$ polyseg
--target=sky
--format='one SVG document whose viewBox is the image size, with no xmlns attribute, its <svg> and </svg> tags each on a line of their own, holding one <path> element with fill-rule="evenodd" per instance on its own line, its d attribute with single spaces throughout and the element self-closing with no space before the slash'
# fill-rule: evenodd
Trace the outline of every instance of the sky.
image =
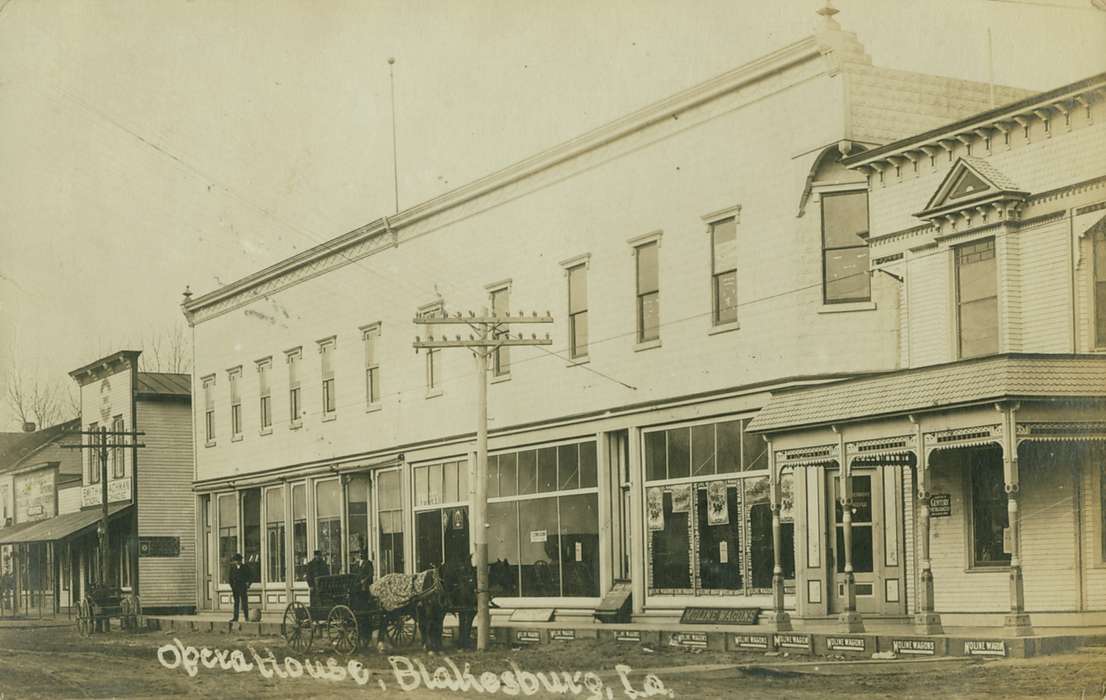
<svg viewBox="0 0 1106 700">
<path fill-rule="evenodd" d="M 73 368 L 184 323 L 179 307 L 184 287 L 204 293 L 394 211 L 391 104 L 388 58 L 394 56 L 398 206 L 407 208 L 809 35 L 818 25 L 821 0 L 557 0 L 360 0 L 115 0 L 0 0 L 0 387 L 8 381 L 13 364 L 22 376 L 66 383 Z M 836 0 L 839 24 L 858 35 L 876 65 L 975 80 L 988 80 L 987 35 L 990 28 L 994 82 L 1042 90 L 1106 71 L 1106 13 L 1082 0 Z M 8 407 L 0 405 L 0 430 L 19 429 Z"/>
</svg>

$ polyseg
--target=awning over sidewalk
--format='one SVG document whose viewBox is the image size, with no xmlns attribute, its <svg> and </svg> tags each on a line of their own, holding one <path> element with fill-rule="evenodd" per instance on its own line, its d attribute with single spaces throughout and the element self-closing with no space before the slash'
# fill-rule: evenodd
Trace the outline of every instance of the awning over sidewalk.
<svg viewBox="0 0 1106 700">
<path fill-rule="evenodd" d="M 67 539 L 80 534 L 85 530 L 95 527 L 102 516 L 102 511 L 97 508 L 62 515 L 48 519 L 19 525 L 15 527 L 0 530 L 0 544 L 18 544 L 40 542 L 48 542 Z M 131 508 L 129 502 L 109 506 L 109 518 L 117 517 Z"/>
<path fill-rule="evenodd" d="M 1005 354 L 932 366 L 865 376 L 776 394 L 748 426 L 750 431 L 773 432 L 929 411 L 1007 399 L 1106 399 L 1106 357 L 1098 355 Z"/>
</svg>

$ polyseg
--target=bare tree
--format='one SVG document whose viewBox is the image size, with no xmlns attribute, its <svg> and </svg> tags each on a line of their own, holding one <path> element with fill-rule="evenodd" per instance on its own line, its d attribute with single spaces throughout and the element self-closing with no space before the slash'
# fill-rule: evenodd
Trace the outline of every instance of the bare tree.
<svg viewBox="0 0 1106 700">
<path fill-rule="evenodd" d="M 153 331 L 139 343 L 142 354 L 139 359 L 139 363 L 141 371 L 180 373 L 187 373 L 191 371 L 192 365 L 191 347 L 189 339 L 181 323 L 178 322 L 169 327 Z"/>
<path fill-rule="evenodd" d="M 72 403 L 71 394 L 67 395 L 66 388 L 60 381 L 51 381 L 43 378 L 37 370 L 21 366 L 13 354 L 6 373 L 7 377 L 4 397 L 12 413 L 22 425 L 33 423 L 38 428 L 48 427 L 61 421 L 72 408 L 65 403 Z M 79 414 L 79 408 L 74 412 Z"/>
</svg>

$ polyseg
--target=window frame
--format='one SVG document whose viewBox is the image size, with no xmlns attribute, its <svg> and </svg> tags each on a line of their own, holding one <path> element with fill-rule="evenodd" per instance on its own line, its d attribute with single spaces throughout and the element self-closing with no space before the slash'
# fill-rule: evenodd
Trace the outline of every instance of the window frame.
<svg viewBox="0 0 1106 700">
<path fill-rule="evenodd" d="M 819 194 L 820 224 L 820 257 L 822 288 L 822 304 L 828 306 L 842 304 L 861 304 L 871 302 L 872 296 L 870 271 L 871 259 L 870 239 L 866 236 L 864 245 L 836 246 L 830 247 L 827 243 L 826 211 L 825 200 L 836 196 L 851 196 L 863 193 L 868 221 L 868 232 L 870 237 L 870 217 L 871 219 L 869 188 L 864 185 L 823 190 Z M 830 299 L 828 293 L 827 256 L 830 251 L 838 251 L 855 250 L 862 248 L 866 251 L 869 269 L 867 277 L 867 295 L 860 297 L 838 298 Z"/>
<path fill-rule="evenodd" d="M 952 271 L 954 331 L 953 343 L 956 359 L 967 359 L 992 355 L 1002 351 L 1002 326 L 999 293 L 1000 286 L 997 241 L 994 236 L 984 236 L 960 243 L 950 247 L 952 255 Z M 975 303 L 993 298 L 996 306 L 995 323 L 995 348 L 989 352 L 970 354 L 965 354 L 963 343 L 963 306 L 960 276 L 962 249 L 990 242 L 994 271 L 994 295 L 971 300 L 966 303 Z"/>
<path fill-rule="evenodd" d="M 98 484 L 101 480 L 101 473 L 99 460 L 97 457 L 97 450 L 93 449 L 88 451 L 89 477 L 88 484 Z M 96 433 L 99 429 L 99 425 L 97 421 L 91 421 L 88 426 L 89 433 Z M 98 446 L 98 436 L 94 434 L 89 436 L 89 445 Z"/>
<path fill-rule="evenodd" d="M 441 353 L 442 348 L 424 348 L 426 357 L 424 370 L 425 392 L 425 399 L 433 398 L 444 394 L 441 385 L 442 372 Z M 417 311 L 418 318 L 426 318 L 430 316 L 445 315 L 444 302 L 438 301 L 421 307 Z M 426 324 L 421 327 L 428 336 L 432 336 L 434 331 L 434 324 Z"/>
<path fill-rule="evenodd" d="M 112 479 L 120 479 L 126 477 L 125 455 L 124 448 L 121 446 L 126 443 L 122 435 L 117 434 L 113 434 L 111 439 L 112 445 Z M 124 419 L 122 414 L 118 414 L 113 417 L 111 429 L 112 433 L 122 433 L 125 429 Z"/>
<path fill-rule="evenodd" d="M 204 400 L 204 441 L 205 447 L 210 447 L 216 445 L 215 406 L 215 400 L 214 393 L 216 382 L 216 378 L 214 374 L 201 378 L 201 385 L 203 390 Z"/>
<path fill-rule="evenodd" d="M 740 225 L 741 205 L 732 207 L 707 214 L 701 217 L 705 225 L 708 240 L 710 263 L 710 276 L 711 332 L 720 332 L 735 329 L 739 327 L 737 284 L 737 230 Z M 735 233 L 734 238 L 734 267 L 723 270 L 718 270 L 716 257 L 715 234 L 715 227 L 731 220 L 734 224 Z M 718 282 L 721 277 L 732 272 L 734 276 L 735 298 L 732 320 L 720 320 L 719 313 L 719 305 Z"/>
<path fill-rule="evenodd" d="M 242 403 L 241 398 L 242 367 L 240 365 L 227 370 L 228 390 L 230 401 L 230 425 L 231 441 L 236 442 L 243 439 Z"/>
<path fill-rule="evenodd" d="M 571 364 L 577 364 L 587 362 L 590 355 L 590 309 L 588 301 L 588 277 L 590 270 L 590 253 L 564 260 L 560 262 L 565 278 L 566 285 L 565 298 L 566 302 L 565 315 L 567 322 L 568 351 Z M 575 271 L 579 271 L 583 276 L 584 295 L 583 308 L 573 312 L 572 276 Z M 584 343 L 582 351 L 578 353 L 576 317 L 583 315 L 584 336 L 588 340 Z"/>
<path fill-rule="evenodd" d="M 491 382 L 510 380 L 511 375 L 509 347 L 498 347 L 490 357 Z M 505 314 L 510 314 L 510 309 L 512 285 L 512 281 L 508 279 L 485 286 L 488 293 L 488 307 L 492 315 L 497 314 L 496 303 L 497 295 L 505 295 L 505 304 L 507 308 L 502 310 Z M 509 329 L 502 328 L 493 332 L 493 338 L 497 338 L 509 336 Z"/>
<path fill-rule="evenodd" d="M 634 306 L 635 328 L 635 350 L 643 350 L 659 347 L 661 343 L 660 298 L 661 278 L 660 252 L 662 232 L 658 231 L 629 240 L 634 263 L 634 281 L 635 295 Z M 656 287 L 653 291 L 642 292 L 640 287 L 641 267 L 641 250 L 655 245 L 656 269 L 655 268 Z M 656 322 L 656 333 L 654 337 L 645 337 L 644 313 L 646 301 L 650 297 L 654 298 L 657 307 Z"/>
<path fill-rule="evenodd" d="M 272 433 L 272 357 L 266 357 L 255 362 L 258 375 L 258 387 L 259 431 L 260 435 L 267 435 Z"/>
<path fill-rule="evenodd" d="M 968 571 L 980 571 L 985 572 L 1004 571 L 1010 568 L 1010 559 L 987 561 L 978 561 L 976 555 L 976 506 L 973 479 L 973 475 L 980 470 L 979 465 L 975 461 L 979 455 L 972 455 L 969 447 L 960 464 L 963 471 L 963 486 L 966 532 L 966 539 L 965 546 Z M 1005 476 L 1000 454 L 997 461 L 998 471 L 1005 495 Z M 1008 515 L 1008 494 L 1003 499 L 1002 508 Z"/>
<path fill-rule="evenodd" d="M 364 354 L 365 392 L 366 411 L 379 410 L 381 406 L 382 395 L 380 391 L 380 365 L 379 354 L 382 335 L 382 323 L 378 321 L 360 327 Z"/>
<path fill-rule="evenodd" d="M 1091 240 L 1091 285 L 1090 296 L 1093 310 L 1091 334 L 1092 346 L 1094 350 L 1106 350 L 1106 307 L 1106 294 L 1102 295 L 1103 303 L 1099 304 L 1099 285 L 1106 287 L 1106 263 L 1099 267 L 1099 246 L 1103 247 L 1101 257 L 1106 261 L 1106 217 L 1094 225 L 1089 236 Z M 1103 319 L 1100 326 L 1100 315 Z"/>
<path fill-rule="evenodd" d="M 333 420 L 337 413 L 335 368 L 336 336 L 331 336 L 316 341 L 320 360 L 320 400 L 322 420 L 326 421 Z"/>
<path fill-rule="evenodd" d="M 285 351 L 285 358 L 288 369 L 288 395 L 289 425 L 290 429 L 296 429 L 302 426 L 303 411 L 302 392 L 302 380 L 299 375 L 302 361 L 302 345 Z"/>
</svg>

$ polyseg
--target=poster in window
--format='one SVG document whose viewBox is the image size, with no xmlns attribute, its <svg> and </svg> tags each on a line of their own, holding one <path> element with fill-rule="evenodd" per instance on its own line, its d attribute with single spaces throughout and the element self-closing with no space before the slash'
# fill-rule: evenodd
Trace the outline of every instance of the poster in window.
<svg viewBox="0 0 1106 700">
<path fill-rule="evenodd" d="M 729 517 L 727 501 L 727 488 L 725 482 L 717 481 L 708 483 L 707 494 L 707 517 L 709 525 L 721 525 L 729 523 Z"/>
<path fill-rule="evenodd" d="M 652 531 L 664 530 L 663 488 L 658 487 L 647 488 L 647 519 L 648 529 Z"/>
<path fill-rule="evenodd" d="M 682 485 L 676 485 L 671 487 L 672 501 L 672 513 L 688 513 L 691 509 L 691 503 L 692 487 L 689 483 Z"/>
<path fill-rule="evenodd" d="M 779 484 L 780 492 L 780 515 L 781 523 L 788 523 L 793 522 L 794 518 L 793 510 L 794 506 L 793 483 L 793 478 L 792 474 L 788 473 L 781 476 Z"/>
<path fill-rule="evenodd" d="M 453 509 L 451 521 L 453 530 L 461 530 L 465 529 L 464 516 L 464 508 Z"/>
</svg>

